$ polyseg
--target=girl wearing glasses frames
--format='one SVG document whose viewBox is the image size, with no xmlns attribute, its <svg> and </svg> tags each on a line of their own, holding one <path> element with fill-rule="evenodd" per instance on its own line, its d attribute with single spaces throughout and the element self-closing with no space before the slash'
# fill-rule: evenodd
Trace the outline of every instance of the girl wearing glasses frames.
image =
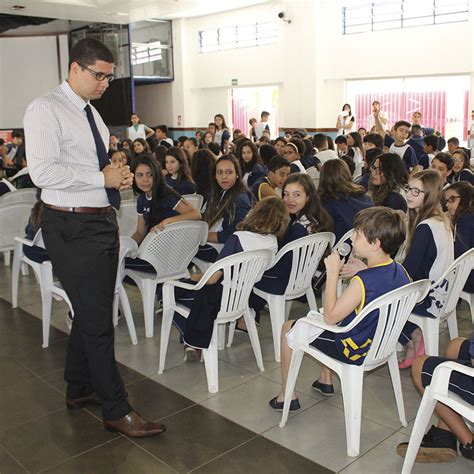
<svg viewBox="0 0 474 474">
<path fill-rule="evenodd" d="M 386 153 L 378 157 L 370 167 L 371 173 L 369 185 L 369 194 L 372 198 L 375 206 L 384 206 L 396 210 L 401 210 L 407 213 L 407 204 L 405 199 L 400 192 L 405 188 L 408 178 L 406 170 L 400 157 L 394 153 Z"/>
<path fill-rule="evenodd" d="M 470 161 L 468 153 L 464 151 L 465 150 L 460 148 L 452 152 L 452 156 L 454 163 L 452 170 L 453 171 L 451 175 L 447 180 L 451 183 L 455 183 L 464 181 L 468 182 L 472 185 L 474 185 L 474 175 L 469 168 L 470 166 Z"/>
<path fill-rule="evenodd" d="M 470 249 L 474 247 L 474 187 L 466 181 L 460 181 L 447 188 L 445 192 L 445 200 L 448 213 L 454 228 L 454 258 L 457 258 Z M 463 290 L 469 293 L 474 293 L 474 272 L 471 273 Z"/>
</svg>

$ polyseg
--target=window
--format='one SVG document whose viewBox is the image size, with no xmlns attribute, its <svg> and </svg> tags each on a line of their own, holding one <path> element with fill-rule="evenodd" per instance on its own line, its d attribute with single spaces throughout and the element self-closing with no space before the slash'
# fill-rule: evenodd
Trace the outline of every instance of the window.
<svg viewBox="0 0 474 474">
<path fill-rule="evenodd" d="M 380 0 L 369 3 L 343 7 L 342 15 L 343 23 L 343 34 L 351 34 L 392 29 L 396 29 L 417 26 L 430 25 L 463 21 L 468 21 L 469 13 L 469 0 L 460 1 L 456 0 Z"/>
<path fill-rule="evenodd" d="M 199 32 L 199 51 L 202 53 L 248 47 L 252 47 L 275 43 L 277 39 L 277 25 L 275 21 L 270 22 L 260 23 L 248 25 L 238 25 L 204 30 Z"/>
</svg>

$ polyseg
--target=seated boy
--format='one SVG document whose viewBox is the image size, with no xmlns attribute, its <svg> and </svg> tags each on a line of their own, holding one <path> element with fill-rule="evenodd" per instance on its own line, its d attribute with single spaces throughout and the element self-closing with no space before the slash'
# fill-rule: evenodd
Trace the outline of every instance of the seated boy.
<svg viewBox="0 0 474 474">
<path fill-rule="evenodd" d="M 337 296 L 337 287 L 340 271 L 344 263 L 335 251 L 324 260 L 327 272 L 326 287 L 324 299 L 324 321 L 328 324 L 344 326 L 350 323 L 365 306 L 378 297 L 410 282 L 409 277 L 404 268 L 390 258 L 404 241 L 405 229 L 403 213 L 384 207 L 373 207 L 360 211 L 356 216 L 354 222 L 354 232 L 351 238 L 354 251 L 359 256 L 368 260 L 368 268 L 357 273 L 339 298 Z M 357 326 L 345 333 L 335 333 L 324 331 L 312 341 L 311 345 L 333 358 L 348 364 L 361 365 L 366 357 L 376 330 L 378 318 L 378 309 L 366 316 Z M 281 336 L 281 357 L 282 387 L 280 393 L 268 403 L 272 408 L 279 411 L 283 409 L 285 388 L 292 352 L 286 336 L 296 321 L 287 321 L 283 326 Z M 318 380 L 313 383 L 312 388 L 328 397 L 334 394 L 331 369 L 323 366 Z M 289 411 L 297 411 L 301 407 L 294 391 Z"/>
<path fill-rule="evenodd" d="M 459 440 L 459 449 L 463 457 L 474 460 L 474 451 L 473 434 L 460 415 L 446 405 L 438 402 L 434 408 L 439 418 L 437 426 L 432 426 L 422 440 L 416 459 L 420 462 L 446 462 L 453 461 L 458 457 L 457 444 Z M 445 358 L 439 357 L 420 356 L 412 363 L 411 372 L 414 383 L 419 392 L 423 394 L 425 387 L 430 385 L 434 370 L 440 364 L 449 360 L 453 360 L 469 367 L 473 367 L 474 361 L 474 331 L 470 341 L 464 338 L 457 338 L 450 341 L 447 346 Z M 459 396 L 470 404 L 474 406 L 474 379 L 466 375 L 453 371 L 450 378 L 448 389 Z M 404 442 L 397 445 L 397 453 L 404 458 L 409 444 Z"/>
<path fill-rule="evenodd" d="M 389 149 L 391 153 L 395 153 L 399 155 L 403 162 L 407 172 L 410 172 L 418 163 L 415 151 L 406 141 L 408 137 L 410 129 L 410 123 L 402 120 L 395 123 L 393 137 L 394 141 L 391 145 Z"/>
<path fill-rule="evenodd" d="M 344 135 L 340 135 L 338 136 L 337 136 L 334 143 L 336 144 L 337 149 L 337 153 L 339 157 L 347 153 L 348 149 L 347 139 Z"/>
<path fill-rule="evenodd" d="M 423 148 L 424 153 L 421 157 L 419 161 L 419 165 L 423 167 L 423 169 L 427 169 L 431 167 L 431 163 L 434 157 L 438 151 L 439 145 L 439 136 L 432 134 L 431 135 L 425 136 L 423 140 L 424 141 Z"/>
<path fill-rule="evenodd" d="M 276 189 L 282 189 L 284 184 L 290 173 L 291 165 L 289 161 L 280 155 L 275 155 L 270 161 L 268 165 L 268 175 L 257 181 L 252 188 L 252 195 L 256 201 L 260 201 L 265 198 L 271 196 L 279 196 L 276 191 Z"/>
<path fill-rule="evenodd" d="M 432 160 L 431 164 L 431 168 L 437 170 L 442 178 L 443 188 L 450 184 L 448 182 L 448 178 L 452 173 L 452 169 L 454 165 L 454 161 L 449 153 L 440 152 L 436 154 L 436 155 Z"/>
</svg>

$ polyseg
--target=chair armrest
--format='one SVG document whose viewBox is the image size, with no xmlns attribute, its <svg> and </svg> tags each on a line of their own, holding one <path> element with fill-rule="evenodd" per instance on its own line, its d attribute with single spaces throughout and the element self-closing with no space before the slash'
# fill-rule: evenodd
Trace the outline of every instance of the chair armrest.
<svg viewBox="0 0 474 474">
<path fill-rule="evenodd" d="M 170 280 L 172 281 L 168 281 L 164 282 L 164 285 L 168 285 L 178 287 L 185 289 L 192 290 L 197 290 L 199 285 L 199 284 L 194 285 L 176 280 Z"/>
<path fill-rule="evenodd" d="M 134 258 L 137 256 L 138 250 L 138 245 L 135 240 L 130 237 L 120 236 L 120 246 L 122 249 L 126 249 L 126 251 L 125 255 Z"/>
<path fill-rule="evenodd" d="M 27 246 L 32 247 L 33 245 L 33 240 L 31 240 L 21 237 L 15 237 L 15 241 Z"/>
<path fill-rule="evenodd" d="M 456 371 L 471 377 L 474 377 L 474 368 L 465 366 L 454 361 L 447 361 L 437 366 L 433 373 L 432 381 L 430 385 L 435 392 L 443 396 L 448 396 L 448 389 L 450 376 L 452 371 Z"/>
<path fill-rule="evenodd" d="M 344 326 L 332 325 L 324 322 L 324 316 L 320 313 L 316 311 L 310 311 L 306 317 L 297 320 L 296 324 L 302 323 L 333 332 L 334 333 L 340 333 L 347 332 L 348 328 L 353 325 Z"/>
</svg>

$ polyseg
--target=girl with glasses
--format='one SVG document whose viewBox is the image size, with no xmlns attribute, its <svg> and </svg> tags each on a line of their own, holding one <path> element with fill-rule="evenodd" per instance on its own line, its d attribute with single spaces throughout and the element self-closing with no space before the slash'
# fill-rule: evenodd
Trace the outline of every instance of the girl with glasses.
<svg viewBox="0 0 474 474">
<path fill-rule="evenodd" d="M 407 211 L 407 203 L 401 192 L 407 184 L 408 177 L 404 166 L 399 156 L 394 153 L 386 153 L 378 157 L 370 167 L 370 171 L 369 194 L 372 198 L 375 206 L 383 206 L 398 210 Z"/>
<path fill-rule="evenodd" d="M 463 149 L 460 148 L 453 151 L 452 156 L 454 163 L 451 176 L 447 179 L 451 183 L 455 183 L 463 181 L 469 182 L 472 185 L 474 185 L 474 175 L 470 169 L 470 161 L 468 153 Z"/>
<path fill-rule="evenodd" d="M 474 247 L 474 187 L 469 183 L 465 181 L 461 181 L 453 184 L 445 190 L 444 196 L 448 215 L 454 228 L 454 258 L 457 258 L 470 249 Z M 463 290 L 469 293 L 474 293 L 474 270 L 470 275 Z"/>
</svg>

